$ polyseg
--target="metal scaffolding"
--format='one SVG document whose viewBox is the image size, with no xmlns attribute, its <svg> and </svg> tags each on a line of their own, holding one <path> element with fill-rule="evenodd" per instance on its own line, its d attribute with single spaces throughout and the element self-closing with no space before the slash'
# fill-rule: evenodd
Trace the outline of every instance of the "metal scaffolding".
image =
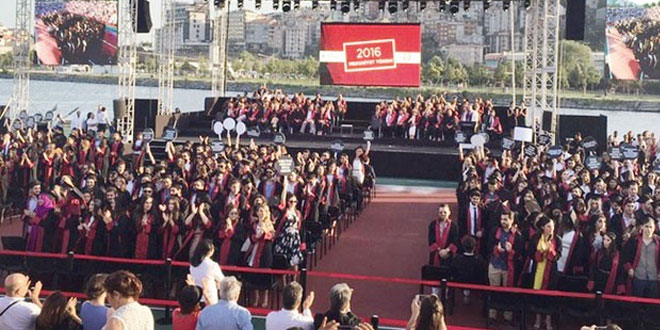
<svg viewBox="0 0 660 330">
<path fill-rule="evenodd" d="M 13 90 L 12 96 L 9 102 L 7 116 L 13 120 L 23 110 L 29 111 L 29 105 L 30 101 L 29 94 L 30 69 L 31 65 L 29 54 L 32 40 L 32 31 L 34 27 L 34 18 L 33 11 L 34 5 L 33 0 L 16 0 L 16 15 L 15 46 L 13 52 L 14 63 Z"/>
<path fill-rule="evenodd" d="M 226 84 L 227 62 L 226 56 L 228 20 L 229 10 L 229 0 L 223 8 L 215 8 L 213 5 L 209 4 L 210 13 L 213 18 L 213 40 L 210 52 L 211 61 L 212 87 L 212 96 L 215 97 L 225 96 Z"/>
<path fill-rule="evenodd" d="M 130 0 L 119 0 L 118 48 L 119 46 L 118 64 L 120 73 L 118 84 L 119 85 L 118 98 L 120 101 L 125 103 L 125 111 L 121 117 L 116 119 L 118 131 L 123 135 L 125 142 L 132 142 L 134 130 L 135 92 L 137 53 L 137 7 L 138 1 Z"/>
<path fill-rule="evenodd" d="M 161 21 L 162 26 L 160 31 L 159 50 L 158 93 L 158 113 L 164 115 L 172 113 L 173 109 L 173 93 L 174 85 L 173 81 L 174 73 L 174 55 L 175 45 L 176 23 L 175 10 L 176 2 L 173 0 L 161 0 Z"/>
<path fill-rule="evenodd" d="M 557 127 L 558 103 L 558 92 L 559 18 L 560 0 L 538 0 L 532 2 L 526 21 L 525 42 L 525 62 L 524 91 L 523 98 L 529 110 L 528 116 L 532 119 L 532 125 L 536 128 L 536 123 L 541 124 L 543 111 L 552 111 L 550 131 L 555 134 Z"/>
</svg>

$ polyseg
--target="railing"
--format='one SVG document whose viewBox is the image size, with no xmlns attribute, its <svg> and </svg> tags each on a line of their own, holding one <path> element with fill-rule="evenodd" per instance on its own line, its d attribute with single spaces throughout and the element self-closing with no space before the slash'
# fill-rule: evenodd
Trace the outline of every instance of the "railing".
<svg viewBox="0 0 660 330">
<path fill-rule="evenodd" d="M 422 280 L 406 278 L 374 276 L 318 271 L 308 271 L 305 266 L 298 270 L 270 269 L 228 266 L 221 266 L 224 272 L 268 274 L 282 276 L 296 276 L 306 292 L 308 277 L 329 278 L 336 280 L 348 280 L 436 287 L 440 287 L 440 296 L 444 304 L 451 304 L 448 293 L 452 290 L 468 290 L 485 292 L 489 294 L 506 294 L 514 297 L 519 301 L 527 302 L 530 297 L 534 299 L 541 296 L 556 298 L 585 300 L 593 303 L 598 309 L 597 313 L 600 320 L 604 320 L 608 314 L 608 308 L 604 303 L 605 301 L 630 304 L 660 306 L 660 299 L 655 299 L 613 295 L 609 294 L 571 292 L 551 290 L 537 290 L 513 287 L 500 287 L 450 282 L 445 279 L 438 281 Z M 91 269 L 86 275 L 90 275 L 108 268 L 112 264 L 111 268 L 132 270 L 140 266 L 148 266 L 149 271 L 156 271 L 164 276 L 158 280 L 165 286 L 166 298 L 176 280 L 183 280 L 181 276 L 173 277 L 173 268 L 190 267 L 188 262 L 165 260 L 132 259 L 83 255 L 74 254 L 72 251 L 67 254 L 0 250 L 0 268 L 12 271 L 38 271 L 30 268 L 30 263 L 45 258 L 59 265 L 54 265 L 52 272 L 60 272 L 64 274 L 74 274 L 77 261 L 88 262 L 93 262 Z M 140 298 L 141 302 L 147 305 L 165 307 L 168 316 L 170 308 L 178 306 L 178 302 L 170 299 Z M 395 319 L 379 318 L 379 324 L 389 326 L 404 327 L 408 321 Z M 521 313 L 521 328 L 524 329 L 524 319 L 527 312 L 527 304 L 523 302 Z M 266 315 L 270 310 L 265 309 L 252 308 L 251 311 L 256 315 Z M 69 296 L 84 297 L 80 292 L 66 292 Z M 43 291 L 46 295 L 52 291 Z"/>
</svg>

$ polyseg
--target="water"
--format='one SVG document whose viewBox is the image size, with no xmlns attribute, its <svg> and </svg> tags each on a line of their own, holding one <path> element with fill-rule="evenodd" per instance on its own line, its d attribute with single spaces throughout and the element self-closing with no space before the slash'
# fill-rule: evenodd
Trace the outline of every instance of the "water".
<svg viewBox="0 0 660 330">
<path fill-rule="evenodd" d="M 79 107 L 83 114 L 89 111 L 95 111 L 98 105 L 102 105 L 109 109 L 109 113 L 112 117 L 112 101 L 117 97 L 118 87 L 114 85 L 71 82 L 39 81 L 35 80 L 30 82 L 31 110 L 42 113 L 57 106 L 57 113 L 66 114 L 76 107 Z M 610 111 L 575 109 L 561 109 L 560 114 L 596 116 L 604 115 L 608 117 L 608 135 L 617 130 L 620 136 L 624 133 L 630 131 L 637 133 L 646 130 L 654 132 L 656 136 L 660 136 L 660 113 L 621 111 L 614 112 Z M 174 88 L 174 106 L 181 108 L 183 112 L 204 110 L 204 98 L 210 96 L 211 90 L 186 89 Z M 0 104 L 5 104 L 11 95 L 13 83 L 11 79 L 0 79 Z M 136 98 L 154 99 L 158 98 L 158 87 L 145 87 L 137 86 L 136 91 Z M 235 95 L 239 92 L 229 92 L 228 95 Z"/>
</svg>

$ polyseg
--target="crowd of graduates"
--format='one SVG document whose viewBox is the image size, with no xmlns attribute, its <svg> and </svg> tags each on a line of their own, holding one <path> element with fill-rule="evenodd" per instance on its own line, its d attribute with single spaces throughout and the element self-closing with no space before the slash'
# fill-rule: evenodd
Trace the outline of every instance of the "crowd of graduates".
<svg viewBox="0 0 660 330">
<path fill-rule="evenodd" d="M 658 298 L 658 281 L 660 277 L 660 240 L 657 223 L 660 218 L 660 192 L 655 164 L 658 142 L 653 133 L 645 132 L 636 136 L 630 132 L 622 137 L 615 132 L 602 147 L 602 164 L 587 167 L 585 158 L 597 156 L 592 144 L 587 149 L 580 133 L 563 145 L 560 153 L 548 153 L 549 146 L 537 145 L 538 154 L 530 157 L 521 147 L 502 151 L 501 156 L 479 147 L 462 159 L 462 172 L 457 192 L 458 214 L 452 214 L 449 205 L 441 205 L 436 219 L 429 226 L 429 265 L 446 267 L 454 280 L 496 286 L 522 287 L 543 290 L 586 291 L 654 298 Z M 622 156 L 619 148 L 633 149 L 635 153 Z M 495 311 L 491 311 L 490 318 L 496 318 Z"/>
</svg>

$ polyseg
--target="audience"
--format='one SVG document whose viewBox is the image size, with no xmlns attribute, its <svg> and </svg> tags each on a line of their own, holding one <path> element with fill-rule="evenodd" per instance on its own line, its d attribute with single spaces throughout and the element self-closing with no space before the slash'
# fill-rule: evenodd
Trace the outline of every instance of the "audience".
<svg viewBox="0 0 660 330">
<path fill-rule="evenodd" d="M 6 291 L 6 295 L 0 299 L 0 329 L 24 329 L 31 330 L 35 329 L 36 321 L 42 309 L 42 305 L 39 297 L 42 285 L 41 282 L 36 282 L 33 289 L 30 290 L 31 281 L 28 276 L 18 273 L 7 275 L 4 282 L 4 287 Z M 30 302 L 26 302 L 25 298 L 29 293 Z"/>
<path fill-rule="evenodd" d="M 218 302 L 218 288 L 224 276 L 220 267 L 217 263 L 211 260 L 211 258 L 214 254 L 215 250 L 213 244 L 210 240 L 203 240 L 198 244 L 197 248 L 190 261 L 190 273 L 192 276 L 195 285 L 205 289 L 204 297 L 200 296 L 202 298 L 208 297 L 209 300 L 204 300 L 207 304 L 212 305 Z"/>
<path fill-rule="evenodd" d="M 411 306 L 411 316 L 406 326 L 406 330 L 446 330 L 447 328 L 445 323 L 444 310 L 440 299 L 435 295 L 417 295 L 413 300 Z"/>
<path fill-rule="evenodd" d="M 88 299 L 81 305 L 80 312 L 80 317 L 82 321 L 83 328 L 86 330 L 101 330 L 107 321 L 108 309 L 106 306 L 106 301 L 107 293 L 104 286 L 108 274 L 95 274 L 88 279 L 84 287 L 84 292 Z"/>
<path fill-rule="evenodd" d="M 266 330 L 284 330 L 292 328 L 297 328 L 305 330 L 314 330 L 314 318 L 310 309 L 314 301 L 314 292 L 310 292 L 303 302 L 303 289 L 301 285 L 296 282 L 291 282 L 284 287 L 282 291 L 282 300 L 283 308 L 279 311 L 274 311 L 269 313 L 266 318 Z M 299 312 L 299 308 L 302 303 L 302 313 Z"/>
<path fill-rule="evenodd" d="M 41 311 L 36 320 L 36 330 L 83 330 L 82 321 L 78 316 L 76 312 L 77 298 L 73 297 L 67 299 L 63 294 L 57 291 L 49 295 L 43 304 Z"/>
<path fill-rule="evenodd" d="M 172 326 L 173 330 L 194 330 L 200 315 L 202 309 L 201 302 L 203 295 L 203 289 L 195 285 L 193 281 L 187 281 L 187 285 L 180 290 L 178 294 L 179 307 L 172 312 Z"/>
<path fill-rule="evenodd" d="M 224 277 L 220 284 L 220 301 L 203 309 L 197 322 L 196 330 L 252 330 L 253 326 L 251 322 L 251 314 L 248 310 L 237 303 L 241 290 L 241 284 L 234 276 Z"/>
<path fill-rule="evenodd" d="M 104 286 L 107 293 L 107 299 L 109 304 L 113 310 L 109 316 L 106 324 L 104 330 L 154 330 L 154 321 L 153 316 L 149 308 L 140 304 L 137 300 L 142 292 L 142 282 L 132 273 L 125 271 L 118 271 L 109 275 L 104 282 Z"/>
<path fill-rule="evenodd" d="M 318 329 L 324 320 L 329 321 L 336 321 L 341 326 L 357 326 L 362 322 L 360 318 L 351 311 L 351 298 L 354 290 L 345 283 L 337 283 L 330 290 L 329 296 L 330 300 L 330 308 L 326 313 L 317 315 L 314 326 Z"/>
</svg>

